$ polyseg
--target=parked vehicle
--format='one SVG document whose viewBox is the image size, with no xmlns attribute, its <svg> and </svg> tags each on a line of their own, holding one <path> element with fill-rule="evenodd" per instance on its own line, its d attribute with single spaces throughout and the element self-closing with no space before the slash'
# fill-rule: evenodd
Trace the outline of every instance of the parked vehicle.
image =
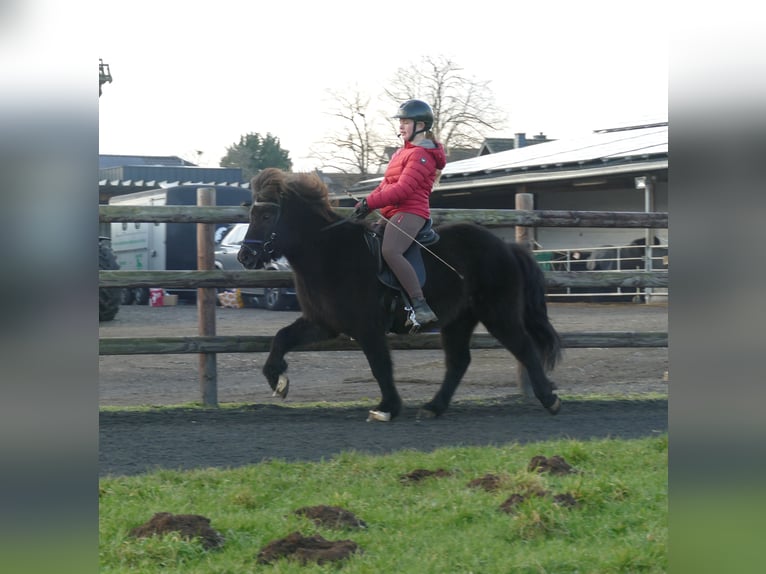
<svg viewBox="0 0 766 574">
<path fill-rule="evenodd" d="M 136 223 L 114 222 L 111 226 L 112 249 L 122 270 L 197 270 L 197 227 L 195 223 Z M 132 205 L 137 206 L 160 205 L 197 205 L 197 189 L 203 185 L 182 185 L 112 197 L 109 205 Z M 252 201 L 250 189 L 234 186 L 218 185 L 204 187 L 216 187 L 216 205 L 238 205 Z M 147 304 L 149 300 L 149 288 L 122 289 L 122 304 Z M 170 293 L 189 298 L 196 298 L 196 289 L 167 289 Z M 217 237 L 231 228 L 233 224 L 222 224 L 216 232 Z"/>
<path fill-rule="evenodd" d="M 300 309 L 294 287 L 286 288 L 242 288 L 240 291 L 246 304 L 271 310 Z M 222 270 L 244 270 L 244 266 L 236 259 L 249 225 L 244 223 L 234 225 L 228 233 L 222 239 L 215 252 L 215 266 Z M 282 258 L 266 265 L 266 269 L 285 271 L 291 271 L 290 266 L 286 259 Z"/>
</svg>

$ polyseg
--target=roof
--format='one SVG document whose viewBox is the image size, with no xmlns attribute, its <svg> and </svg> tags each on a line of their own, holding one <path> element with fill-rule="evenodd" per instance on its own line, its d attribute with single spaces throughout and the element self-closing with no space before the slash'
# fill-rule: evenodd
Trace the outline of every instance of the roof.
<svg viewBox="0 0 766 574">
<path fill-rule="evenodd" d="M 659 125 L 598 131 L 578 138 L 551 141 L 525 147 L 449 163 L 445 167 L 442 173 L 442 180 L 451 178 L 498 172 L 507 173 L 514 170 L 553 169 L 568 166 L 576 167 L 588 164 L 603 164 L 631 159 L 639 159 L 668 154 L 668 123 Z"/>
<path fill-rule="evenodd" d="M 110 197 L 148 190 L 186 185 L 205 187 L 210 186 L 230 186 L 248 188 L 250 182 L 241 182 L 241 168 L 210 168 L 200 167 L 177 156 L 113 155 L 99 154 L 99 203 L 107 203 Z"/>
<path fill-rule="evenodd" d="M 500 152 L 516 148 L 516 138 L 485 138 L 477 155 L 482 155 Z"/>
<path fill-rule="evenodd" d="M 449 148 L 447 151 L 447 162 L 456 161 L 473 157 L 477 156 L 479 151 L 477 148 Z"/>
<path fill-rule="evenodd" d="M 653 169 L 666 169 L 668 165 L 668 121 L 656 123 L 599 130 L 576 138 L 546 141 L 523 147 L 447 163 L 435 189 L 467 185 L 497 185 L 572 178 L 610 173 L 635 171 L 649 167 Z M 357 190 L 373 188 L 383 177 L 363 181 L 357 186 Z"/>
<path fill-rule="evenodd" d="M 213 168 L 193 166 L 136 165 L 129 165 L 109 168 L 99 169 L 98 174 L 99 179 L 114 180 L 145 180 L 188 181 L 243 181 L 242 168 Z"/>
<path fill-rule="evenodd" d="M 99 154 L 99 169 L 115 167 L 132 166 L 194 166 L 196 165 L 177 156 L 143 156 L 125 155 Z"/>
<path fill-rule="evenodd" d="M 99 182 L 99 188 L 104 189 L 112 188 L 126 192 L 135 191 L 141 191 L 149 189 L 154 189 L 193 185 L 196 186 L 232 186 L 236 187 L 249 188 L 249 182 L 191 181 L 143 180 L 115 180 L 101 179 Z"/>
<path fill-rule="evenodd" d="M 553 140 L 548 139 L 546 135 L 541 132 L 529 138 L 523 133 L 516 133 L 514 138 L 485 138 L 477 156 L 485 155 L 535 145 Z"/>
<path fill-rule="evenodd" d="M 109 176 L 110 170 L 106 169 L 101 172 L 99 180 L 99 201 L 103 204 L 107 203 L 111 197 L 134 193 L 178 186 L 215 187 L 224 186 L 250 189 L 250 182 L 243 182 L 238 179 L 225 180 L 225 175 L 231 175 L 233 170 L 226 168 L 217 169 L 189 168 L 187 176 L 182 178 L 178 178 L 178 170 L 169 170 L 173 175 L 164 174 L 161 170 L 155 175 L 149 176 L 145 175 L 124 179 Z M 364 176 L 359 174 L 328 174 L 318 173 L 328 187 L 331 196 L 342 199 L 347 197 L 346 190 Z M 145 168 L 141 168 L 135 172 L 141 174 L 149 171 Z"/>
</svg>

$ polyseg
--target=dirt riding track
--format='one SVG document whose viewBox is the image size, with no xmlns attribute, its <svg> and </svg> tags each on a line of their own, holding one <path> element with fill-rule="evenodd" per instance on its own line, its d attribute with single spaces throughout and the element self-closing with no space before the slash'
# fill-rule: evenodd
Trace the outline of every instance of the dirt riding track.
<svg viewBox="0 0 766 574">
<path fill-rule="evenodd" d="M 136 474 L 159 468 L 181 469 L 240 466 L 268 459 L 321 460 L 347 449 L 379 454 L 401 449 L 431 450 L 443 446 L 500 444 L 561 438 L 640 437 L 667 431 L 667 399 L 642 398 L 651 393 L 668 393 L 668 350 L 664 348 L 567 349 L 552 376 L 564 401 L 560 414 L 553 418 L 537 402 L 523 398 L 515 384 L 515 360 L 504 350 L 478 350 L 448 412 L 440 419 L 417 421 L 417 409 L 437 391 L 444 371 L 441 351 L 394 351 L 396 383 L 406 405 L 401 416 L 391 423 L 365 423 L 366 408 L 376 405 L 379 391 L 361 352 L 306 352 L 287 355 L 291 388 L 287 400 L 273 398 L 260 371 L 266 354 L 220 354 L 217 360 L 219 402 L 246 404 L 238 408 L 100 412 L 100 476 Z M 200 401 L 197 355 L 100 356 L 100 406 L 176 405 Z M 667 331 L 667 305 L 554 303 L 548 307 L 553 325 L 561 332 L 586 331 Z M 159 336 L 196 336 L 197 311 L 194 306 L 161 307 L 123 306 L 114 321 L 100 324 L 100 337 Z M 216 332 L 220 335 L 271 335 L 298 316 L 297 312 L 218 308 Z M 581 398 L 595 393 L 613 396 L 624 400 L 586 401 Z M 303 403 L 326 402 L 322 408 L 298 408 Z M 355 407 L 343 406 L 343 401 L 356 401 Z"/>
</svg>

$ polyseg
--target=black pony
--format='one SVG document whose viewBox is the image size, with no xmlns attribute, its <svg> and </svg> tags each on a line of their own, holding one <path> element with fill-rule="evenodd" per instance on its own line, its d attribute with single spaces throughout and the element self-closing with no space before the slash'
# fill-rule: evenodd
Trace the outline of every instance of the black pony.
<svg viewBox="0 0 766 574">
<path fill-rule="evenodd" d="M 364 239 L 370 223 L 342 218 L 330 205 L 327 188 L 315 174 L 291 174 L 270 167 L 252 179 L 253 199 L 249 228 L 237 258 L 248 269 L 261 268 L 266 261 L 284 255 L 292 266 L 302 316 L 276 333 L 263 372 L 276 395 L 286 396 L 289 383 L 285 355 L 295 347 L 345 334 L 358 342 L 381 389 L 381 402 L 370 413 L 370 420 L 389 420 L 399 414 L 403 404 L 394 383 L 392 361 L 386 332 L 402 332 L 404 309 L 391 307 L 393 291 L 377 280 L 377 262 Z M 445 412 L 470 362 L 470 339 L 479 322 L 523 364 L 537 399 L 553 415 L 560 409 L 560 402 L 545 371 L 553 368 L 560 355 L 560 338 L 547 317 L 543 275 L 534 258 L 518 245 L 506 243 L 483 227 L 465 222 L 438 227 L 440 240 L 423 252 L 427 276 L 423 291 L 429 304 L 438 316 L 442 345 L 445 353 L 446 371 L 440 390 L 420 409 L 420 416 L 438 416 Z M 392 322 L 392 313 L 400 318 Z"/>
</svg>

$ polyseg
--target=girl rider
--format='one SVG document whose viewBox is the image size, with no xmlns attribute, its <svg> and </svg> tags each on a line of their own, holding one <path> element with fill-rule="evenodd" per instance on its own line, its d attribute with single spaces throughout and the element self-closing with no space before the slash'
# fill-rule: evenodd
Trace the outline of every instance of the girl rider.
<svg viewBox="0 0 766 574">
<path fill-rule="evenodd" d="M 404 145 L 394 153 L 384 175 L 383 181 L 364 199 L 355 205 L 355 217 L 363 218 L 373 210 L 380 209 L 385 229 L 382 245 L 382 255 L 402 286 L 409 296 L 417 322 L 423 325 L 437 321 L 437 317 L 425 300 L 415 271 L 403 254 L 430 216 L 430 195 L 437 175 L 446 164 L 446 155 L 442 144 L 436 141 L 431 131 L 434 121 L 434 115 L 430 105 L 421 100 L 411 99 L 401 104 L 394 118 L 399 118 L 399 135 L 404 141 Z M 388 220 L 396 225 L 385 225 Z"/>
</svg>

